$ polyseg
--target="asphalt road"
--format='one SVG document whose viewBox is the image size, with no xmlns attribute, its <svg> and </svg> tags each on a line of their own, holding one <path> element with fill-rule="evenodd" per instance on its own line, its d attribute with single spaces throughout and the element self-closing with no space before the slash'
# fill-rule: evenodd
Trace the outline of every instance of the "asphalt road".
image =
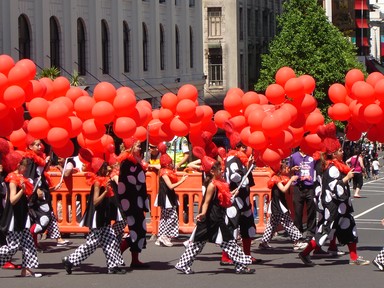
<svg viewBox="0 0 384 288">
<path fill-rule="evenodd" d="M 106 267 L 105 258 L 100 248 L 80 265 L 75 268 L 72 275 L 67 275 L 61 264 L 61 258 L 73 252 L 76 247 L 85 241 L 82 235 L 71 235 L 70 239 L 73 243 L 68 247 L 56 247 L 54 241 L 47 239 L 40 242 L 48 250 L 44 253 L 38 253 L 40 266 L 36 271 L 44 274 L 42 278 L 35 279 L 18 277 L 20 271 L 0 270 L 0 279 L 1 287 L 40 287 L 70 288 L 81 287 L 144 287 L 148 288 L 177 287 L 229 287 L 233 286 L 244 287 L 282 287 L 286 288 L 346 287 L 350 288 L 359 287 L 383 287 L 384 272 L 378 271 L 374 265 L 362 266 L 353 266 L 348 264 L 349 256 L 345 255 L 338 258 L 312 258 L 317 265 L 313 267 L 305 267 L 297 257 L 297 252 L 292 250 L 292 242 L 282 236 L 275 237 L 271 243 L 273 250 L 262 251 L 257 248 L 258 244 L 256 240 L 252 250 L 253 256 L 264 260 L 263 264 L 254 266 L 256 273 L 252 275 L 237 275 L 231 267 L 223 267 L 219 265 L 221 252 L 214 244 L 208 243 L 201 254 L 197 258 L 192 267 L 196 274 L 191 275 L 184 275 L 177 271 L 173 267 L 184 250 L 182 243 L 189 235 L 181 235 L 173 247 L 158 247 L 149 238 L 147 249 L 142 252 L 141 259 L 150 264 L 150 268 L 145 270 L 133 270 L 129 269 L 126 275 L 106 275 Z M 384 177 L 378 180 L 365 183 L 361 194 L 364 198 L 353 200 L 359 236 L 358 251 L 360 256 L 372 260 L 384 245 L 384 228 L 380 223 L 380 219 L 384 218 Z M 14 259 L 14 263 L 20 263 L 21 252 L 17 252 Z M 123 255 L 128 266 L 130 262 L 130 252 Z M 346 252 L 347 247 L 339 247 Z"/>
</svg>

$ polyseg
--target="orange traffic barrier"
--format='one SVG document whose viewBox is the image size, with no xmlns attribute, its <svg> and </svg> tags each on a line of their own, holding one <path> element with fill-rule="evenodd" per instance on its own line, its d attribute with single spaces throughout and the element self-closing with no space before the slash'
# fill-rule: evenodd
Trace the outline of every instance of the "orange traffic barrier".
<svg viewBox="0 0 384 288">
<path fill-rule="evenodd" d="M 84 173 L 80 172 L 69 177 L 65 178 L 60 189 L 52 192 L 52 204 L 54 212 L 58 219 L 59 228 L 62 233 L 86 233 L 89 231 L 87 227 L 80 227 L 79 223 L 86 208 L 86 202 L 90 192 L 90 186 L 86 184 Z M 183 234 L 190 234 L 193 230 L 195 226 L 195 218 L 202 201 L 202 177 L 200 172 L 194 172 L 189 174 L 187 180 L 175 189 L 180 203 L 178 212 L 179 216 L 179 231 Z M 266 222 L 265 200 L 270 198 L 270 192 L 266 184 L 269 178 L 270 174 L 269 170 L 261 169 L 257 169 L 253 173 L 256 185 L 251 188 L 251 199 L 256 198 L 257 202 L 259 218 L 256 223 L 257 233 L 263 233 L 265 228 Z M 149 197 L 151 210 L 147 215 L 147 232 L 153 234 L 157 234 L 158 230 L 160 214 L 160 208 L 153 205 L 156 198 L 159 183 L 157 174 L 153 172 L 146 172 L 147 193 Z M 51 178 L 54 185 L 59 183 L 61 175 L 59 172 L 50 172 Z M 178 172 L 180 177 L 183 173 Z M 183 210 L 186 206 L 186 211 Z"/>
</svg>

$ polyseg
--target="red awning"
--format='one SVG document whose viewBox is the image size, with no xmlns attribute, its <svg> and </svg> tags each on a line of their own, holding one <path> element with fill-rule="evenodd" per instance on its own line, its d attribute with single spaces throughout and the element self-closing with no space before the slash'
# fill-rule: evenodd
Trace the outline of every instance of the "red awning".
<svg viewBox="0 0 384 288">
<path fill-rule="evenodd" d="M 357 10 L 369 10 L 367 3 L 369 1 L 365 0 L 355 0 L 355 4 L 354 9 Z"/>
<path fill-rule="evenodd" d="M 368 21 L 368 19 L 356 19 L 356 27 L 361 28 L 369 28 Z"/>
<path fill-rule="evenodd" d="M 361 37 L 357 37 L 356 40 L 356 46 L 361 47 L 369 47 L 369 42 L 367 37 L 363 37 L 361 40 Z"/>
</svg>

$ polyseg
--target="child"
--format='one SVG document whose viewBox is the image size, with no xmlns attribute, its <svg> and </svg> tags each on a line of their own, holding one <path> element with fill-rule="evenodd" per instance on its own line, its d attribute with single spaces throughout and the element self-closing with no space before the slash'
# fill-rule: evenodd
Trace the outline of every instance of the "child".
<svg viewBox="0 0 384 288">
<path fill-rule="evenodd" d="M 106 258 L 108 269 L 108 274 L 125 274 L 127 271 L 118 267 L 124 263 L 120 250 L 118 241 L 114 232 L 111 226 L 111 216 L 110 205 L 111 199 L 114 195 L 113 191 L 109 183 L 110 179 L 108 176 L 108 165 L 101 158 L 93 157 L 90 162 L 91 170 L 95 173 L 89 172 L 86 175 L 88 184 L 91 184 L 91 192 L 87 203 L 87 207 L 80 225 L 89 227 L 90 231 L 86 239 L 86 243 L 79 246 L 74 253 L 61 259 L 67 274 L 72 274 L 72 270 L 73 266 L 77 266 L 86 259 L 101 245 Z"/>
<path fill-rule="evenodd" d="M 204 170 L 207 174 L 206 180 L 203 185 L 206 190 L 203 199 L 203 203 L 200 209 L 200 213 L 196 217 L 197 225 L 193 235 L 191 237 L 191 242 L 181 256 L 175 268 L 185 274 L 193 274 L 191 267 L 197 255 L 201 252 L 207 241 L 218 244 L 227 253 L 234 264 L 237 274 L 252 274 L 256 271 L 247 267 L 252 261 L 250 255 L 245 255 L 241 248 L 237 244 L 230 230 L 225 222 L 225 208 L 231 206 L 231 200 L 232 194 L 229 190 L 229 186 L 222 177 L 221 167 L 221 163 L 210 157 L 204 156 L 202 160 L 202 165 Z M 233 195 L 238 191 L 234 190 Z"/>
<path fill-rule="evenodd" d="M 303 236 L 299 230 L 294 224 L 290 216 L 287 203 L 285 197 L 285 193 L 289 190 L 292 183 L 297 180 L 299 176 L 293 175 L 290 179 L 286 175 L 286 167 L 287 168 L 286 164 L 278 162 L 280 163 L 275 167 L 271 167 L 275 173 L 268 182 L 268 187 L 272 192 L 272 199 L 270 204 L 271 214 L 268 220 L 267 226 L 263 235 L 259 248 L 263 249 L 267 249 L 272 248 L 268 243 L 272 238 L 274 230 L 280 222 L 286 231 L 295 243 Z"/>
<path fill-rule="evenodd" d="M 372 162 L 372 167 L 373 171 L 372 172 L 374 180 L 377 180 L 378 178 L 379 171 L 381 166 L 377 158 L 378 157 L 375 157 Z"/>
<path fill-rule="evenodd" d="M 6 204 L 4 212 L 1 219 L 1 229 L 7 232 L 7 245 L 0 247 L 0 265 L 2 265 L 7 261 L 20 249 L 22 250 L 22 265 L 21 276 L 38 278 L 42 277 L 42 273 L 35 273 L 30 269 L 38 267 L 38 261 L 36 249 L 30 229 L 30 218 L 28 212 L 28 198 L 32 196 L 33 186 L 23 175 L 26 169 L 28 161 L 26 158 L 21 159 L 21 155 L 15 151 L 11 151 L 5 158 L 7 163 L 4 168 L 10 172 L 4 180 L 9 183 L 9 187 L 6 198 Z"/>
<path fill-rule="evenodd" d="M 178 207 L 178 200 L 174 189 L 186 180 L 188 176 L 185 174 L 179 181 L 176 172 L 173 167 L 173 162 L 170 156 L 166 152 L 166 145 L 163 143 L 159 143 L 158 149 L 161 153 L 160 162 L 161 167 L 159 171 L 159 191 L 154 205 L 161 207 L 161 213 L 160 217 L 158 237 L 155 243 L 158 246 L 163 245 L 169 247 L 173 246 L 173 245 L 170 239 L 178 236 L 179 232 L 178 215 L 177 209 Z"/>
</svg>

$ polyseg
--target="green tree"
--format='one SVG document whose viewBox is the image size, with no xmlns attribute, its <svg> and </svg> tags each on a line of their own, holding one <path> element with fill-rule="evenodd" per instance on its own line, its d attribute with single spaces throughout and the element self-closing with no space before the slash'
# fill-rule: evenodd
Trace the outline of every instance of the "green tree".
<svg viewBox="0 0 384 288">
<path fill-rule="evenodd" d="M 297 76 L 305 74 L 311 75 L 316 81 L 316 88 L 314 92 L 314 96 L 318 101 L 318 107 L 322 110 L 324 115 L 326 115 L 325 110 L 330 104 L 327 94 L 329 87 L 334 83 L 344 83 L 344 79 L 347 72 L 351 69 L 356 68 L 364 70 L 363 66 L 357 59 L 357 49 L 355 45 L 348 40 L 328 19 L 323 8 L 319 5 L 317 0 L 286 0 L 283 5 L 283 12 L 278 18 L 278 34 L 270 44 L 268 53 L 262 55 L 262 66 L 259 79 L 255 86 L 255 90 L 259 92 L 264 92 L 268 85 L 274 83 L 274 77 L 278 69 L 284 66 L 289 66 L 295 71 Z"/>
</svg>

